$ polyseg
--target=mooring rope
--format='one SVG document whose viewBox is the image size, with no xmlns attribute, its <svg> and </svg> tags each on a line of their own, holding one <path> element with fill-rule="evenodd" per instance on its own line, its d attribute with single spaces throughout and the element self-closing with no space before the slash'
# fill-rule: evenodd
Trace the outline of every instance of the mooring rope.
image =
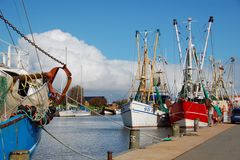
<svg viewBox="0 0 240 160">
<path fill-rule="evenodd" d="M 111 118 L 104 116 L 88 107 L 80 103 L 74 99 L 66 95 L 68 99 L 70 99 L 76 103 L 84 107 L 93 112 L 94 112 L 94 114 L 98 115 L 105 118 L 106 119 L 120 126 L 129 130 L 132 130 L 132 128 L 125 126 L 122 124 L 116 121 Z M 149 134 L 145 133 L 146 132 L 141 132 L 142 134 L 151 138 L 154 138 L 160 141 L 164 140 L 163 139 L 159 137 Z M 142 131 L 141 128 L 140 130 Z"/>
<path fill-rule="evenodd" d="M 52 134 L 42 125 L 41 124 L 42 129 L 50 136 L 65 147 L 69 149 L 75 153 L 92 160 L 100 160 L 98 159 L 97 159 L 93 157 L 80 152 L 76 150 L 70 146 L 66 144 L 60 140 Z M 82 106 L 95 113 L 95 114 L 100 116 L 120 126 L 126 129 L 131 130 L 132 128 L 125 126 L 122 124 L 116 121 L 111 118 L 104 116 L 88 107 L 80 103 L 74 99 L 66 95 L 68 99 L 70 99 L 76 103 Z M 149 137 L 154 138 L 160 141 L 163 141 L 163 139 L 143 132 L 140 132 L 144 135 Z"/>
<path fill-rule="evenodd" d="M 64 143 L 52 134 L 43 126 L 41 126 L 44 131 L 50 136 L 65 147 L 69 149 L 75 153 L 83 157 L 85 157 L 92 160 L 100 160 L 95 158 L 80 152 L 74 149 L 68 145 Z"/>
</svg>

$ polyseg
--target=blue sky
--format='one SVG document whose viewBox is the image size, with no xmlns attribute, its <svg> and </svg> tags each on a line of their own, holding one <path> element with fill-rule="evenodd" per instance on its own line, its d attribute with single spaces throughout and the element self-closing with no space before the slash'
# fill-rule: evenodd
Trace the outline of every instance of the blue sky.
<svg viewBox="0 0 240 160">
<path fill-rule="evenodd" d="M 109 59 L 119 59 L 128 60 L 133 58 L 132 53 L 135 46 L 135 40 L 134 38 L 135 30 L 151 30 L 160 29 L 161 33 L 160 41 L 161 49 L 169 56 L 168 58 L 171 62 L 171 56 L 175 44 L 173 39 L 174 33 L 172 22 L 173 18 L 177 18 L 179 22 L 186 20 L 189 16 L 198 21 L 196 24 L 198 27 L 207 23 L 209 16 L 213 15 L 215 19 L 213 27 L 213 32 L 214 48 L 217 57 L 225 59 L 231 55 L 236 56 L 240 54 L 240 47 L 239 43 L 240 31 L 239 32 L 240 24 L 239 18 L 240 16 L 240 0 L 225 0 L 221 1 L 217 0 L 183 0 L 179 1 L 175 0 L 64 0 L 35 0 L 33 1 L 25 1 L 25 3 L 31 23 L 33 31 L 39 33 L 51 30 L 57 28 L 69 33 L 78 38 L 87 42 L 87 43 L 96 47 Z M 25 34 L 29 32 L 22 7 L 21 1 L 7 0 L 0 1 L 0 7 L 5 16 L 13 23 L 20 28 L 24 30 Z"/>
<path fill-rule="evenodd" d="M 239 65 L 240 57 L 240 45 L 239 41 L 240 35 L 240 17 L 240 0 L 64 0 L 24 0 L 32 28 L 33 32 L 38 34 L 40 46 L 47 48 L 53 44 L 63 45 L 60 49 L 64 50 L 64 44 L 53 41 L 56 37 L 60 38 L 64 37 L 71 41 L 66 41 L 66 44 L 73 45 L 69 42 L 74 40 L 75 48 L 80 44 L 80 49 L 87 48 L 80 53 L 76 51 L 71 55 L 78 55 L 72 58 L 73 71 L 74 79 L 73 83 L 78 85 L 79 79 L 80 71 L 75 71 L 76 63 L 85 69 L 86 76 L 83 70 L 83 76 L 86 81 L 83 85 L 91 93 L 102 93 L 104 87 L 114 88 L 117 96 L 126 94 L 127 88 L 130 84 L 132 78 L 125 78 L 131 74 L 128 69 L 132 66 L 131 61 L 136 60 L 134 55 L 136 55 L 135 31 L 153 30 L 160 29 L 161 36 L 159 40 L 160 46 L 158 52 L 165 55 L 169 63 L 174 64 L 179 64 L 175 33 L 172 22 L 175 17 L 178 21 L 180 26 L 180 31 L 185 30 L 185 22 L 188 17 L 192 17 L 196 22 L 193 23 L 193 29 L 194 41 L 196 45 L 200 44 L 199 52 L 203 50 L 203 47 L 206 25 L 210 16 L 214 16 L 214 23 L 212 27 L 212 44 L 209 43 L 208 53 L 213 50 L 216 59 L 220 59 L 224 62 L 232 56 L 237 57 L 237 62 Z M 6 18 L 26 34 L 30 34 L 24 13 L 21 0 L 0 0 L 0 8 Z M 0 38 L 5 40 L 11 42 L 5 27 L 4 23 L 0 22 Z M 107 84 L 96 92 L 93 88 L 94 84 L 98 84 L 98 80 Z M 105 78 L 110 71 L 113 75 L 105 82 Z M 114 94 L 112 91 L 107 97 L 114 100 Z M 95 61 L 96 57 L 99 59 L 90 66 L 90 61 Z M 50 37 L 51 41 L 47 42 L 46 35 Z M 14 34 L 15 43 L 18 37 Z M 91 76 L 86 73 L 94 73 L 95 75 Z M 87 55 L 86 50 L 93 54 Z M 47 46 L 41 39 L 50 45 Z M 78 40 L 75 44 L 74 37 Z M 54 50 L 59 52 L 59 47 Z M 74 58 L 79 60 L 75 63 Z M 84 62 L 80 60 L 86 58 Z M 86 71 L 86 67 L 91 69 Z M 113 77 L 117 78 L 109 81 Z M 127 81 L 123 84 L 121 81 Z M 99 74 L 98 78 L 95 73 Z M 240 90 L 239 84 L 237 89 Z M 119 85 L 119 89 L 115 87 Z"/>
</svg>

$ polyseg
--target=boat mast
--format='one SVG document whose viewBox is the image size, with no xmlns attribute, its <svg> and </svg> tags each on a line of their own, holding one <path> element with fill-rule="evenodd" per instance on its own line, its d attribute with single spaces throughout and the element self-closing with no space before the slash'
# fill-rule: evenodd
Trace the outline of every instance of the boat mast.
<svg viewBox="0 0 240 160">
<path fill-rule="evenodd" d="M 138 90 L 135 96 L 135 100 L 145 103 L 151 100 L 151 96 L 150 96 L 154 91 L 154 86 L 153 82 L 154 76 L 154 72 L 156 57 L 156 53 L 160 32 L 158 29 L 156 32 L 156 36 L 154 44 L 154 49 L 153 47 L 154 52 L 154 56 L 151 62 L 149 59 L 148 54 L 148 32 L 146 31 L 144 32 L 143 45 L 143 58 L 141 63 L 141 57 L 140 38 L 140 32 L 138 31 L 136 31 L 136 37 L 138 52 L 138 67 L 137 71 L 139 76 L 135 76 L 138 77 L 140 82 L 138 88 Z M 148 82 L 149 80 L 149 84 Z"/>
<path fill-rule="evenodd" d="M 211 15 L 209 19 L 208 23 L 209 22 L 207 30 L 207 34 L 205 44 L 203 53 L 199 64 L 198 62 L 196 58 L 197 58 L 197 53 L 195 52 L 194 53 L 197 66 L 198 73 L 199 73 L 198 77 L 199 83 L 197 86 L 196 91 L 196 96 L 198 96 L 198 93 L 201 89 L 202 88 L 198 86 L 201 86 L 201 84 L 204 78 L 203 77 L 202 71 L 205 58 L 207 48 L 208 44 L 209 35 L 211 30 L 211 27 L 213 22 L 213 18 Z M 197 50 L 193 50 L 195 51 Z"/>
<path fill-rule="evenodd" d="M 138 75 L 137 76 L 140 80 L 141 73 L 140 69 L 141 67 L 141 58 L 140 47 L 140 43 L 139 45 L 140 41 L 139 38 L 140 34 L 139 31 L 136 31 L 136 40 L 138 55 L 138 67 L 137 71 Z"/>
<path fill-rule="evenodd" d="M 159 29 L 157 29 L 156 34 L 155 42 L 154 47 L 154 56 L 151 64 L 151 68 L 150 83 L 148 95 L 148 101 L 150 101 L 150 94 L 154 92 L 154 86 L 153 88 L 154 84 L 154 77 L 155 67 L 156 57 L 156 53 L 159 37 L 160 33 Z M 154 97 L 153 95 L 153 103 L 155 102 Z"/>
<path fill-rule="evenodd" d="M 227 79 L 228 88 L 229 92 L 231 101 L 234 102 L 235 105 L 235 95 L 237 98 L 237 94 L 235 89 L 234 88 L 234 65 L 235 59 L 236 58 L 232 57 L 230 59 L 230 64 L 227 74 L 228 72 Z"/>
<path fill-rule="evenodd" d="M 179 53 L 179 57 L 181 68 L 183 68 L 182 56 L 182 52 L 180 42 L 179 35 L 178 24 L 176 19 L 173 20 L 173 25 L 174 25 L 177 38 L 178 49 Z"/>
<path fill-rule="evenodd" d="M 213 92 L 216 97 L 217 93 L 217 76 L 216 67 L 215 60 L 213 56 L 211 56 L 210 59 L 210 61 L 212 65 L 212 72 L 213 76 L 212 74 L 213 79 L 212 86 L 212 94 Z"/>
<path fill-rule="evenodd" d="M 135 81 L 135 80 L 139 80 L 140 81 L 139 84 L 137 91 L 137 92 L 134 99 L 138 101 L 141 101 L 142 97 L 142 82 L 143 84 L 142 80 L 141 65 L 141 58 L 140 43 L 140 32 L 138 31 L 136 31 L 136 36 L 135 34 L 137 48 L 138 54 L 138 62 L 137 73 L 135 77 L 135 79 L 132 83 L 133 86 Z M 131 95 L 130 96 L 131 98 Z"/>
<path fill-rule="evenodd" d="M 209 22 L 207 30 L 207 34 L 206 38 L 205 45 L 202 57 L 200 65 L 202 65 L 200 67 L 200 71 L 202 71 L 205 57 L 206 53 L 206 51 L 208 43 L 209 35 L 211 30 L 211 26 L 213 22 L 213 16 L 210 16 L 209 21 L 207 22 Z"/>
<path fill-rule="evenodd" d="M 186 55 L 185 71 L 184 78 L 184 91 L 187 91 L 187 97 L 192 97 L 192 69 L 193 69 L 192 66 L 192 61 L 193 49 L 192 38 L 191 27 L 192 19 L 190 18 L 188 18 L 188 30 L 189 34 L 188 41 L 189 39 L 188 43 L 188 47 Z"/>
<path fill-rule="evenodd" d="M 149 59 L 148 61 L 148 56 L 147 41 L 148 32 L 146 30 L 144 34 L 145 35 L 144 38 L 144 55 L 142 68 L 142 72 L 140 80 L 140 92 L 142 93 L 141 98 L 142 96 L 142 102 L 146 103 L 147 90 L 146 87 L 147 87 L 146 83 L 147 79 L 146 74 L 147 70 L 147 66 Z"/>
</svg>

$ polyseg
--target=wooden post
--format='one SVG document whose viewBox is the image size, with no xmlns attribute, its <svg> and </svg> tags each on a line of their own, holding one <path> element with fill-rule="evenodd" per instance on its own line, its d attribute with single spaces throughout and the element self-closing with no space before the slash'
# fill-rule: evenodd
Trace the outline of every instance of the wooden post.
<svg viewBox="0 0 240 160">
<path fill-rule="evenodd" d="M 140 142 L 139 144 L 140 138 L 140 130 L 138 129 L 132 129 L 130 130 L 130 134 L 129 139 L 130 137 L 129 142 L 129 149 L 138 149 L 140 146 Z"/>
<path fill-rule="evenodd" d="M 198 132 L 197 131 L 199 127 L 199 118 L 195 118 L 197 119 L 194 119 L 194 132 Z"/>
<path fill-rule="evenodd" d="M 108 151 L 107 154 L 108 152 L 108 156 L 107 160 L 112 160 L 112 151 Z"/>
<path fill-rule="evenodd" d="M 180 128 L 179 123 L 173 123 L 172 128 L 172 134 L 174 137 L 178 137 L 180 134 Z"/>
<path fill-rule="evenodd" d="M 28 150 L 19 150 L 17 151 L 11 152 L 10 155 L 9 160 L 30 160 L 30 155 Z"/>
</svg>

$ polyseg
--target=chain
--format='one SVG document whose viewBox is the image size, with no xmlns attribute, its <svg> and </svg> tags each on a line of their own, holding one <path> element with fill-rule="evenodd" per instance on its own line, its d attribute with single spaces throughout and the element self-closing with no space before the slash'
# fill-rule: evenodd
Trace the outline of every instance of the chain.
<svg viewBox="0 0 240 160">
<path fill-rule="evenodd" d="M 23 38 L 29 43 L 36 48 L 41 52 L 45 54 L 45 55 L 49 57 L 55 61 L 61 64 L 62 65 L 64 65 L 64 63 L 59 60 L 48 53 L 33 42 L 29 39 L 14 26 L 6 19 L 5 18 L 3 15 L 0 15 L 0 18 L 10 27 L 18 34 Z"/>
</svg>

